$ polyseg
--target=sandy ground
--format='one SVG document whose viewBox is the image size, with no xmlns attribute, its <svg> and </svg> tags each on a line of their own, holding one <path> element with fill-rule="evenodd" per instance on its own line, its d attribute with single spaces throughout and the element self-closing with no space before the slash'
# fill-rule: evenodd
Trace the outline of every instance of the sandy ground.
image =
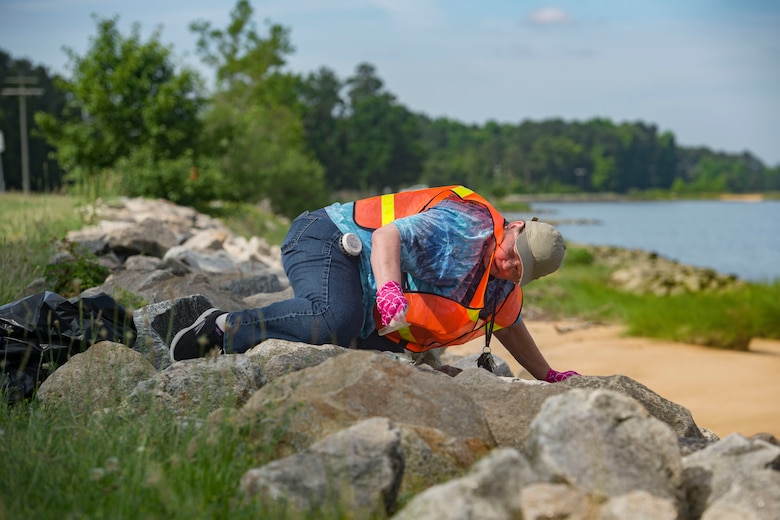
<svg viewBox="0 0 780 520">
<path fill-rule="evenodd" d="M 736 432 L 748 436 L 767 431 L 780 439 L 780 341 L 752 340 L 750 352 L 724 351 L 693 345 L 622 336 L 620 327 L 577 323 L 527 321 L 528 327 L 543 353 L 553 367 L 560 371 L 572 369 L 586 375 L 604 376 L 622 374 L 637 380 L 663 397 L 689 409 L 697 425 L 709 429 L 721 437 Z M 531 378 L 495 338 L 491 343 L 492 351 L 510 364 L 514 374 L 527 378 Z M 485 340 L 477 340 L 462 346 L 448 348 L 449 353 L 461 355 L 481 351 Z"/>
</svg>

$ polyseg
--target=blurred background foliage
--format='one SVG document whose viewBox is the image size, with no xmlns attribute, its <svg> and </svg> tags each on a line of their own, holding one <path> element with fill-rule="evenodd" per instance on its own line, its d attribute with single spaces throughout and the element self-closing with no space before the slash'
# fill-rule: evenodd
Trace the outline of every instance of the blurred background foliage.
<svg viewBox="0 0 780 520">
<path fill-rule="evenodd" d="M 215 83 L 210 90 L 196 71 L 178 66 L 170 47 L 161 42 L 159 30 L 144 42 L 136 24 L 128 35 L 118 31 L 118 20 L 95 17 L 96 31 L 83 57 L 68 49 L 70 77 L 50 76 L 46 69 L 0 51 L 0 83 L 17 76 L 34 77 L 45 94 L 27 99 L 33 118 L 29 151 L 31 191 L 39 192 L 72 191 L 92 198 L 109 195 L 160 197 L 202 208 L 215 201 L 265 204 L 274 212 L 289 217 L 335 199 L 398 190 L 414 184 L 463 184 L 496 197 L 514 193 L 662 193 L 678 194 L 767 192 L 780 190 L 780 165 L 768 166 L 748 152 L 732 154 L 678 146 L 673 134 L 644 121 L 616 123 L 604 118 L 569 122 L 557 119 L 504 124 L 471 125 L 411 112 L 386 88 L 373 64 L 359 62 L 352 77 L 340 78 L 326 66 L 303 76 L 286 71 L 286 60 L 294 51 L 289 29 L 267 21 L 262 30 L 253 22 L 254 12 L 246 0 L 236 2 L 227 28 L 216 28 L 206 21 L 194 21 L 190 28 L 198 37 L 197 54 L 214 71 Z M 22 189 L 18 100 L 8 96 L 0 98 L 0 123 L 5 132 L 4 173 L 6 190 Z"/>
</svg>

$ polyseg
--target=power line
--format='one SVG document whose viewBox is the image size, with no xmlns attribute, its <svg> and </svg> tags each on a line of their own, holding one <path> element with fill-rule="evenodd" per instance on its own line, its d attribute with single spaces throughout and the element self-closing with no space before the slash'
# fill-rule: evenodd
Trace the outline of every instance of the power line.
<svg viewBox="0 0 780 520">
<path fill-rule="evenodd" d="M 18 96 L 19 100 L 19 119 L 22 165 L 22 185 L 24 194 L 28 194 L 30 190 L 29 155 L 28 150 L 28 139 L 26 105 L 26 98 L 29 96 L 41 96 L 45 91 L 41 88 L 28 87 L 27 85 L 37 83 L 37 78 L 27 76 L 7 77 L 6 82 L 18 84 L 20 86 L 3 88 L 0 95 L 5 96 Z"/>
</svg>

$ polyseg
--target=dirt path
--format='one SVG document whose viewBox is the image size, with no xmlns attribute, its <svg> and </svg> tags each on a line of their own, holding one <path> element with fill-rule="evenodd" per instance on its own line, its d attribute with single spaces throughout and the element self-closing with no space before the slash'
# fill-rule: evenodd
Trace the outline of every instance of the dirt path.
<svg viewBox="0 0 780 520">
<path fill-rule="evenodd" d="M 735 431 L 747 436 L 766 431 L 780 438 L 780 341 L 753 340 L 750 352 L 723 351 L 692 345 L 641 338 L 622 337 L 620 327 L 595 325 L 587 327 L 573 323 L 528 321 L 528 327 L 545 356 L 553 367 L 559 370 L 573 369 L 583 374 L 604 376 L 622 374 L 637 380 L 663 397 L 688 408 L 699 426 L 707 428 L 723 437 Z M 521 377 L 531 378 L 495 339 L 492 351 L 509 363 L 513 372 Z M 450 353 L 461 355 L 481 351 L 483 339 L 462 346 L 449 348 Z"/>
</svg>

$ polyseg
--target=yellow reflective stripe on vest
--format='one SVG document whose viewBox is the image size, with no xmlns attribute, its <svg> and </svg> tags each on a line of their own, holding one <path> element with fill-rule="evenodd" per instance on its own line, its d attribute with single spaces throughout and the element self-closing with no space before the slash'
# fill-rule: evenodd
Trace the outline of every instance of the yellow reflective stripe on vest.
<svg viewBox="0 0 780 520">
<path fill-rule="evenodd" d="M 474 193 L 474 191 L 470 189 L 463 186 L 457 186 L 452 188 L 453 193 L 454 192 L 462 198 L 465 198 L 469 196 Z"/>
<path fill-rule="evenodd" d="M 395 220 L 395 198 L 394 194 L 386 194 L 381 197 L 381 219 L 382 226 Z"/>
<path fill-rule="evenodd" d="M 405 327 L 403 328 L 398 330 L 397 333 L 401 338 L 401 339 L 406 341 L 410 343 L 417 343 L 417 341 L 412 334 L 409 327 Z"/>
</svg>

